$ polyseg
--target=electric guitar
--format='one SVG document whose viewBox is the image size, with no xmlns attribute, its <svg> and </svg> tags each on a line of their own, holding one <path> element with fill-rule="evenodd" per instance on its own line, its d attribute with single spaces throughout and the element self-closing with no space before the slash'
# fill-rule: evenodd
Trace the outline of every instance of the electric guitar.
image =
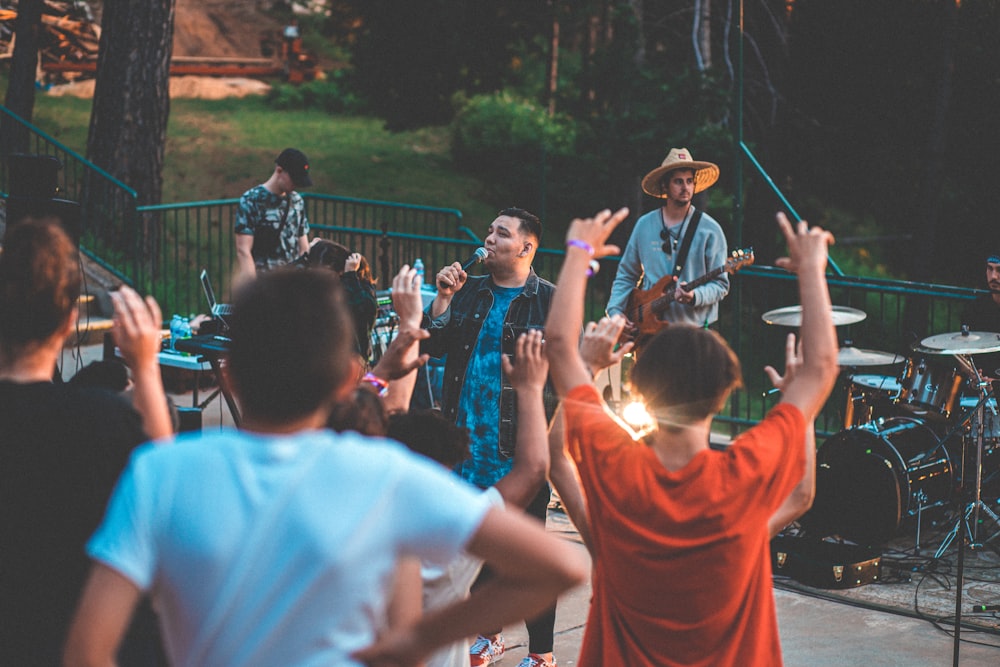
<svg viewBox="0 0 1000 667">
<path fill-rule="evenodd" d="M 666 275 L 647 290 L 632 290 L 623 314 L 635 325 L 636 330 L 633 335 L 653 334 L 669 324 L 660 318 L 674 299 L 676 279 L 673 275 Z M 754 263 L 753 247 L 734 250 L 723 266 L 716 268 L 688 283 L 684 289 L 690 291 L 714 279 L 723 272 L 733 274 L 742 268 Z"/>
</svg>

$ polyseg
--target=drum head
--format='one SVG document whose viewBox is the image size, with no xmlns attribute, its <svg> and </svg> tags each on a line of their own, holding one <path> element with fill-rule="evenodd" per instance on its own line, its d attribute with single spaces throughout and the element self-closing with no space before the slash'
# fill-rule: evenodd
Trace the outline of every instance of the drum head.
<svg viewBox="0 0 1000 667">
<path fill-rule="evenodd" d="M 811 532 L 827 535 L 835 534 L 861 544 L 883 544 L 892 538 L 899 525 L 902 511 L 901 492 L 895 471 L 902 463 L 892 449 L 868 429 L 852 428 L 839 433 L 826 440 L 817 454 L 816 494 L 813 506 L 801 519 L 802 525 Z"/>
<path fill-rule="evenodd" d="M 855 374 L 850 377 L 850 381 L 854 384 L 863 387 L 887 393 L 893 396 L 897 396 L 901 390 L 901 385 L 897 378 L 893 376 L 878 375 L 872 374 Z"/>
<path fill-rule="evenodd" d="M 954 492 L 951 459 L 937 434 L 922 420 L 898 417 L 869 423 L 842 431 L 825 441 L 817 453 L 817 489 L 813 508 L 801 521 L 804 527 L 827 536 L 835 534 L 860 544 L 873 545 L 884 544 L 894 537 L 904 518 L 916 516 L 923 510 L 946 505 Z"/>
</svg>

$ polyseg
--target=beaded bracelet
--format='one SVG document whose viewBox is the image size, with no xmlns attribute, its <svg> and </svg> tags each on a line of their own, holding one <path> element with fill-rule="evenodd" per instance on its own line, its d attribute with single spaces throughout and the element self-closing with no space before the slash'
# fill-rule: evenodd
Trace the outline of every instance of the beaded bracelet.
<svg viewBox="0 0 1000 667">
<path fill-rule="evenodd" d="M 566 242 L 566 247 L 575 247 L 581 249 L 585 251 L 592 257 L 594 256 L 595 252 L 594 248 L 588 243 L 584 241 L 577 239 L 571 239 Z"/>
<path fill-rule="evenodd" d="M 368 372 L 362 377 L 361 382 L 370 383 L 378 392 L 379 396 L 383 397 L 387 394 L 389 383 L 385 380 L 376 376 L 370 372 Z"/>
<path fill-rule="evenodd" d="M 596 250 L 587 242 L 577 239 L 571 239 L 566 242 L 567 247 L 575 247 L 586 251 L 592 259 Z M 597 273 L 600 269 L 600 265 L 597 260 L 591 259 L 586 273 L 587 277 L 590 277 Z"/>
</svg>

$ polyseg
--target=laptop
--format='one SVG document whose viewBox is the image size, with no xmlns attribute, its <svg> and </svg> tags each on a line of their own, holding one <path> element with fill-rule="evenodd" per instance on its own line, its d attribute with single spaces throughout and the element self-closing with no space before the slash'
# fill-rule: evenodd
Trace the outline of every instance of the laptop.
<svg viewBox="0 0 1000 667">
<path fill-rule="evenodd" d="M 203 269 L 200 274 L 200 278 L 210 309 L 210 313 L 215 317 L 221 319 L 225 324 L 225 317 L 233 314 L 232 306 L 230 304 L 220 303 L 217 300 L 208 275 L 207 270 Z"/>
</svg>

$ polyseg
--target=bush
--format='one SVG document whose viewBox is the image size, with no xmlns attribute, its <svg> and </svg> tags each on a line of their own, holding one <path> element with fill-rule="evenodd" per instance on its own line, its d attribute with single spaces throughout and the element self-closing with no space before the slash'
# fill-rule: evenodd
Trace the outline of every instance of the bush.
<svg viewBox="0 0 1000 667">
<path fill-rule="evenodd" d="M 356 93 L 351 90 L 349 78 L 341 69 L 333 73 L 331 78 L 309 82 L 297 85 L 282 83 L 274 85 L 266 97 L 265 102 L 274 109 L 289 110 L 319 109 L 332 114 L 351 114 L 361 111 L 363 105 Z"/>
<path fill-rule="evenodd" d="M 513 204 L 541 213 L 546 182 L 554 165 L 574 155 L 579 129 L 572 119 L 564 115 L 549 116 L 544 108 L 504 93 L 459 100 L 460 108 L 451 126 L 452 155 L 456 165 L 486 182 L 489 196 L 500 199 L 504 205 Z"/>
</svg>

